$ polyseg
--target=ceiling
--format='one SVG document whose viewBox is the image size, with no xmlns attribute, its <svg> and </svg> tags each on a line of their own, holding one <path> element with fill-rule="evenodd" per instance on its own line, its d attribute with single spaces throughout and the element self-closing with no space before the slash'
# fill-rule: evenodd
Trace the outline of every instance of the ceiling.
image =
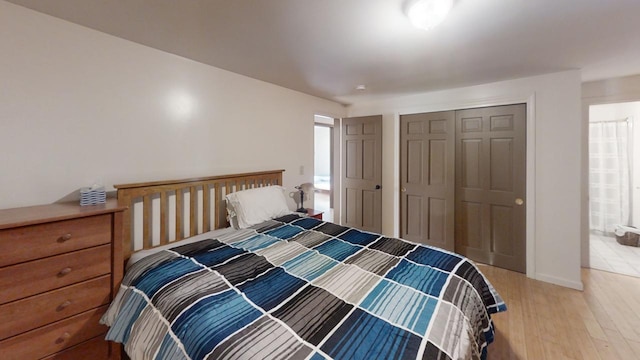
<svg viewBox="0 0 640 360">
<path fill-rule="evenodd" d="M 217 67 L 309 94 L 348 104 L 366 97 L 427 91 L 472 85 L 571 69 L 582 69 L 583 81 L 640 74 L 640 0 L 456 0 L 450 15 L 441 25 L 430 31 L 413 28 L 404 14 L 409 0 L 132 0 L 121 1 L 115 0 L 8 0 L 13 3 L 116 36 Z M 360 83 L 366 85 L 366 90 L 355 90 Z"/>
</svg>

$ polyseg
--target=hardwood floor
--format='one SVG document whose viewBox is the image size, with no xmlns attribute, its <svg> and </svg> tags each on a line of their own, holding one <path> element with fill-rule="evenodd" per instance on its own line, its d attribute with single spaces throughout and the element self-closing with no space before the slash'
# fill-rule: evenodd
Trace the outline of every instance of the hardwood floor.
<svg viewBox="0 0 640 360">
<path fill-rule="evenodd" d="M 550 360 L 565 359 L 614 359 L 619 360 L 640 359 L 640 279 L 593 269 L 581 269 L 585 288 L 582 292 L 526 278 L 526 275 L 481 264 L 480 268 L 505 300 L 508 308 L 506 312 L 492 315 L 497 332 L 495 342 L 488 347 L 489 360 L 516 359 Z"/>
</svg>

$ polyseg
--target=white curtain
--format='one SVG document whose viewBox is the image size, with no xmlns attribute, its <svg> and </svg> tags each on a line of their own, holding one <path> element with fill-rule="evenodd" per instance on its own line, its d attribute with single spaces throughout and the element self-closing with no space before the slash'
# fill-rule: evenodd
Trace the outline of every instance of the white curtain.
<svg viewBox="0 0 640 360">
<path fill-rule="evenodd" d="M 589 142 L 590 228 L 604 233 L 612 233 L 617 224 L 628 225 L 630 218 L 630 159 L 629 122 L 625 120 L 594 122 L 590 123 Z"/>
</svg>

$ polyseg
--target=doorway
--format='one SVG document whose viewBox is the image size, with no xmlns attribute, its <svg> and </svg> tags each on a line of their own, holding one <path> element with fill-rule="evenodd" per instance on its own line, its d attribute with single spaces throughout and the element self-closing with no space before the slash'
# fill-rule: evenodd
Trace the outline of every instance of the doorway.
<svg viewBox="0 0 640 360">
<path fill-rule="evenodd" d="M 640 166 L 636 165 L 640 159 L 640 127 L 636 124 L 640 117 L 640 102 L 630 102 L 589 106 L 589 260 L 591 268 L 640 277 L 640 244 L 637 240 L 640 235 L 640 196 Z"/>
<path fill-rule="evenodd" d="M 334 143 L 333 139 L 334 135 L 334 118 L 317 115 L 315 116 L 314 137 L 314 209 L 323 213 L 323 220 L 333 222 L 334 218 L 334 192 L 333 155 Z"/>
</svg>

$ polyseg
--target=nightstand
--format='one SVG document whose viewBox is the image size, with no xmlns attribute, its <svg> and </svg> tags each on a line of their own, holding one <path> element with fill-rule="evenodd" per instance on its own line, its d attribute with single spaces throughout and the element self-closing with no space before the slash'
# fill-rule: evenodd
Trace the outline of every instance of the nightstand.
<svg viewBox="0 0 640 360">
<path fill-rule="evenodd" d="M 323 211 L 307 208 L 307 216 L 321 220 L 323 219 Z"/>
</svg>

